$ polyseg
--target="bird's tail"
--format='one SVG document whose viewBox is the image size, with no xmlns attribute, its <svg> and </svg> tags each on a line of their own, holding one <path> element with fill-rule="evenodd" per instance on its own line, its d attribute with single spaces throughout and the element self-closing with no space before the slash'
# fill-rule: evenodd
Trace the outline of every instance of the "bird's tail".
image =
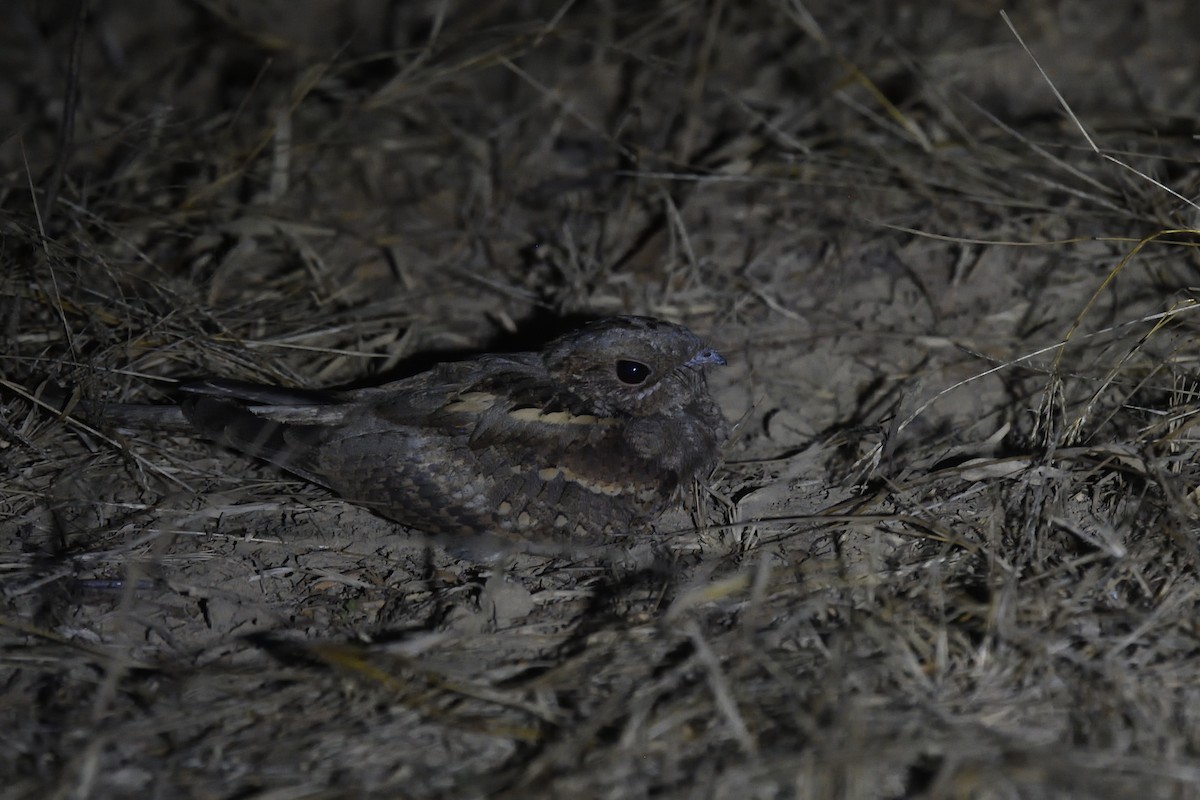
<svg viewBox="0 0 1200 800">
<path fill-rule="evenodd" d="M 0 388 L 9 389 L 16 395 L 48 412 L 54 413 L 63 418 L 81 421 L 91 426 L 113 429 L 127 433 L 135 433 L 156 430 L 170 432 L 191 432 L 193 428 L 176 405 L 140 404 L 97 401 L 83 398 L 78 389 L 69 389 L 47 380 L 32 388 L 28 388 L 6 383 Z"/>
</svg>

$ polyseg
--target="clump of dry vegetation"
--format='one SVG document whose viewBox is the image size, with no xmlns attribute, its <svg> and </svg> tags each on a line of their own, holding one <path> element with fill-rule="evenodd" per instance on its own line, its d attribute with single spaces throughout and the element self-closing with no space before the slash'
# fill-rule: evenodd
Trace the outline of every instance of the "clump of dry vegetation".
<svg viewBox="0 0 1200 800">
<path fill-rule="evenodd" d="M 4 8 L 0 148 L 0 526 L 3 797 L 635 797 L 1188 797 L 1200 790 L 1200 644 L 1195 437 L 1197 89 L 1191 57 L 1198 13 L 1187 1 L 1014 3 L 1007 12 L 1030 49 L 1024 51 L 991 2 L 404 3 L 16 2 Z M 206 374 L 311 387 L 379 382 L 470 351 L 537 344 L 579 316 L 642 312 L 680 320 L 709 336 L 731 360 L 713 388 L 738 430 L 712 483 L 652 534 L 653 558 L 520 557 L 503 572 L 472 564 L 293 478 L 173 432 L 125 429 L 80 415 L 76 402 L 167 402 L 175 382 Z"/>
</svg>

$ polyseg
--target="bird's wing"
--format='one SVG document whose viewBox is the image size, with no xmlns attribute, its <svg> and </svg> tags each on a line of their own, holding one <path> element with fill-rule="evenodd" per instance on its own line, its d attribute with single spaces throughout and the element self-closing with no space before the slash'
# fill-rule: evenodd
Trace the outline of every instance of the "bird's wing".
<svg viewBox="0 0 1200 800">
<path fill-rule="evenodd" d="M 369 459 L 381 464 L 404 452 L 415 462 L 437 454 L 414 452 L 418 448 L 438 450 L 439 436 L 462 436 L 453 426 L 439 430 L 439 423 L 447 420 L 439 411 L 463 396 L 470 396 L 476 383 L 487 376 L 517 373 L 532 381 L 541 361 L 533 354 L 517 354 L 511 357 L 493 356 L 442 364 L 424 373 L 377 387 L 348 392 L 310 391 L 215 378 L 181 386 L 179 406 L 187 420 L 204 435 L 231 448 L 268 461 L 316 483 L 340 490 L 355 476 L 346 477 L 347 460 Z"/>
<path fill-rule="evenodd" d="M 345 419 L 348 407 L 334 396 L 326 393 L 224 380 L 207 380 L 185 385 L 180 390 L 179 407 L 189 422 L 205 436 L 234 449 L 271 462 L 318 484 L 329 485 L 325 477 L 309 467 L 309 454 L 326 432 L 340 425 Z"/>
</svg>

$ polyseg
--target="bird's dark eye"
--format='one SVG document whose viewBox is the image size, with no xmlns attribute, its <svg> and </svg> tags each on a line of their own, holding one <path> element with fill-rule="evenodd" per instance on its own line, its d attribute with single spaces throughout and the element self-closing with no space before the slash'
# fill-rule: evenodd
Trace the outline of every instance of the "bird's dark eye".
<svg viewBox="0 0 1200 800">
<path fill-rule="evenodd" d="M 640 362 L 624 359 L 616 361 L 616 374 L 619 380 L 624 383 L 630 385 L 637 385 L 643 383 L 649 376 L 651 372 L 650 367 Z"/>
</svg>

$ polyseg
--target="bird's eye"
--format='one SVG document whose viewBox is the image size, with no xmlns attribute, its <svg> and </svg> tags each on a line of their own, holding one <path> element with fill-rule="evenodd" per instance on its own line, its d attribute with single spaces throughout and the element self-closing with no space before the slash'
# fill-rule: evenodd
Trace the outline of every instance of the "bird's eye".
<svg viewBox="0 0 1200 800">
<path fill-rule="evenodd" d="M 649 376 L 651 372 L 650 367 L 640 362 L 624 359 L 616 361 L 616 375 L 621 382 L 630 385 L 637 385 L 643 383 Z"/>
</svg>

